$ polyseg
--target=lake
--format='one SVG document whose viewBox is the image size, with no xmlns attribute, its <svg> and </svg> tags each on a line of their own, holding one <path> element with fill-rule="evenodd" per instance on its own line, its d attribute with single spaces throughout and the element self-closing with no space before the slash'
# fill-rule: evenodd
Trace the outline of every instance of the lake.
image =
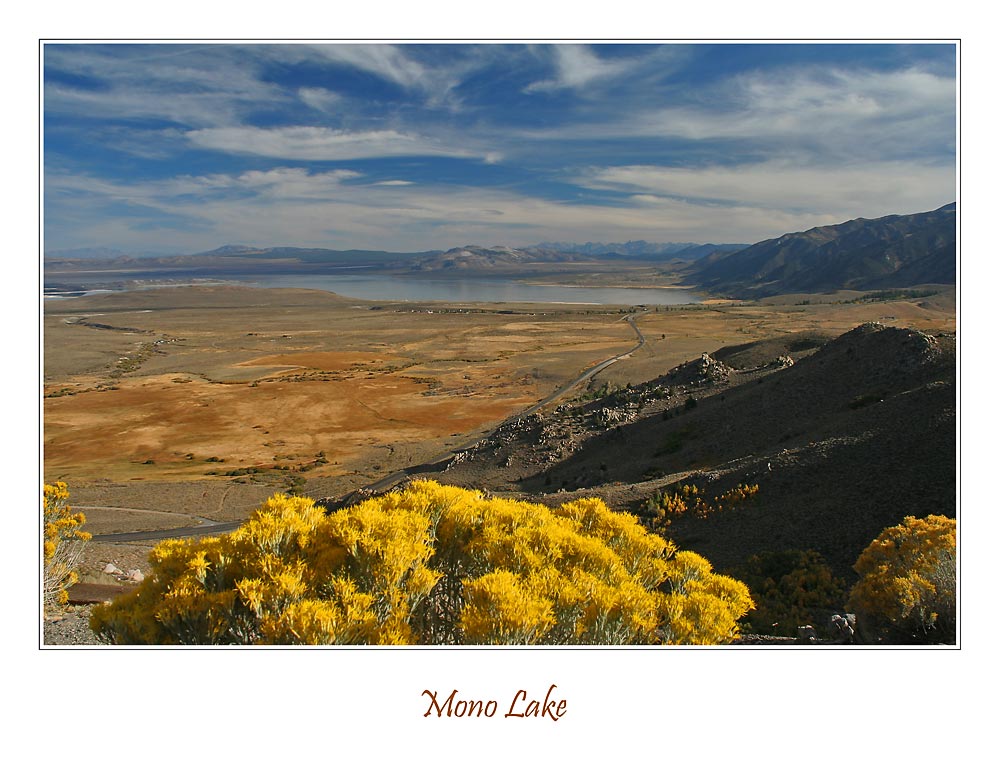
<svg viewBox="0 0 1000 767">
<path fill-rule="evenodd" d="M 690 291 L 678 288 L 638 288 L 584 287 L 527 284 L 507 279 L 439 279 L 367 273 L 337 274 L 238 274 L 230 273 L 211 279 L 213 283 L 238 284 L 265 288 L 280 287 L 318 289 L 357 299 L 377 301 L 437 301 L 479 303 L 561 303 L 603 305 L 671 305 L 700 303 L 701 298 Z M 53 299 L 106 291 L 109 282 L 124 280 L 152 281 L 152 285 L 130 285 L 127 289 L 142 289 L 162 286 L 168 281 L 195 279 L 205 282 L 205 275 L 183 274 L 176 272 L 116 272 L 102 271 L 91 273 L 65 273 L 45 280 L 46 298 Z M 76 290 L 58 290 L 72 284 Z M 87 284 L 93 284 L 96 289 L 87 289 Z"/>
</svg>

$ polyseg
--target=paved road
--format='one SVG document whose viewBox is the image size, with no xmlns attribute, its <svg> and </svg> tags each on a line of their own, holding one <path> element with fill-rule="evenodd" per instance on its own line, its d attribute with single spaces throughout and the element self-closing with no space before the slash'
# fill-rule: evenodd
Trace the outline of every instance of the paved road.
<svg viewBox="0 0 1000 767">
<path fill-rule="evenodd" d="M 637 339 L 636 345 L 627 351 L 602 361 L 585 370 L 575 378 L 532 406 L 502 422 L 497 428 L 529 416 L 560 398 L 573 389 L 608 367 L 633 354 L 645 345 L 646 339 L 636 324 L 635 315 L 628 315 L 622 319 L 632 327 Z M 220 534 L 237 529 L 243 522 L 216 523 L 206 520 L 207 524 L 163 530 L 126 532 L 110 534 L 94 535 L 91 540 L 101 542 L 133 542 Z M 363 487 L 363 491 L 382 492 L 391 488 L 415 473 L 441 468 L 454 458 L 456 454 L 469 449 L 479 442 L 481 438 L 475 438 L 448 450 L 425 463 L 399 470 Z M 136 509 L 128 509 L 132 511 L 144 511 Z"/>
<path fill-rule="evenodd" d="M 164 530 L 140 531 L 93 535 L 91 540 L 95 542 L 132 542 L 161 540 L 169 538 L 181 538 L 216 535 L 234 531 L 243 524 L 245 520 L 242 521 L 206 524 L 197 526 L 175 528 Z"/>
</svg>

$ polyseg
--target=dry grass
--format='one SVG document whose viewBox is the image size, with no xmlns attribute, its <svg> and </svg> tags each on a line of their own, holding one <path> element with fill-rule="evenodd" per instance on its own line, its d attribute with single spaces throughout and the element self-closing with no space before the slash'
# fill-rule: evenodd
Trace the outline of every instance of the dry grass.
<svg viewBox="0 0 1000 767">
<path fill-rule="evenodd" d="M 177 288 L 89 297 L 45 306 L 45 476 L 73 481 L 97 479 L 192 480 L 252 467 L 334 476 L 369 469 L 376 463 L 389 470 L 438 451 L 452 437 L 487 428 L 548 394 L 564 380 L 594 362 L 624 350 L 634 341 L 630 328 L 614 313 L 531 307 L 486 311 L 395 305 L 379 307 L 317 291 L 222 288 Z"/>
</svg>

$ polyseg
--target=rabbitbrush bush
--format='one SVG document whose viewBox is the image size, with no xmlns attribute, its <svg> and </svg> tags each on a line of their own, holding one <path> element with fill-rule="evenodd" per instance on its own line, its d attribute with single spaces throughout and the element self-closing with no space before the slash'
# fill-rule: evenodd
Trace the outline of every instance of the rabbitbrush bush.
<svg viewBox="0 0 1000 767">
<path fill-rule="evenodd" d="M 901 524 L 887 528 L 862 552 L 853 568 L 861 577 L 851 590 L 847 607 L 863 616 L 866 623 L 882 636 L 891 640 L 897 639 L 954 642 L 956 629 L 956 520 L 940 515 L 930 515 L 921 519 L 908 515 Z"/>
<path fill-rule="evenodd" d="M 43 485 L 43 603 L 47 606 L 54 603 L 65 604 L 68 600 L 67 589 L 79 580 L 75 568 L 82 555 L 84 543 L 92 536 L 79 528 L 86 522 L 83 513 L 74 513 L 68 504 L 69 492 L 66 484 L 62 482 Z"/>
<path fill-rule="evenodd" d="M 707 561 L 645 531 L 632 515 L 613 513 L 597 498 L 570 502 L 555 509 L 518 501 L 485 498 L 481 493 L 417 480 L 409 488 L 328 513 L 307 498 L 276 495 L 263 504 L 239 530 L 223 537 L 164 541 L 151 552 L 151 572 L 137 590 L 93 611 L 92 627 L 104 640 L 126 644 L 614 644 L 637 643 L 707 644 L 727 642 L 737 633 L 737 622 L 753 605 L 744 584 L 713 572 Z"/>
</svg>

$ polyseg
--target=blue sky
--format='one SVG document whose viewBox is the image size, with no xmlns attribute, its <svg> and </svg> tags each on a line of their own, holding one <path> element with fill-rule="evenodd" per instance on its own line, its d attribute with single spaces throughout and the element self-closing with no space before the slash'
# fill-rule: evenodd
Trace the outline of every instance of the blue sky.
<svg viewBox="0 0 1000 767">
<path fill-rule="evenodd" d="M 544 241 L 750 242 L 853 218 L 928 210 L 955 200 L 956 106 L 955 46 L 948 44 L 406 44 L 46 44 L 44 48 L 44 249 L 110 247 L 128 251 L 197 252 L 229 243 L 408 250 L 442 249 L 465 244 L 522 246 Z"/>
</svg>

